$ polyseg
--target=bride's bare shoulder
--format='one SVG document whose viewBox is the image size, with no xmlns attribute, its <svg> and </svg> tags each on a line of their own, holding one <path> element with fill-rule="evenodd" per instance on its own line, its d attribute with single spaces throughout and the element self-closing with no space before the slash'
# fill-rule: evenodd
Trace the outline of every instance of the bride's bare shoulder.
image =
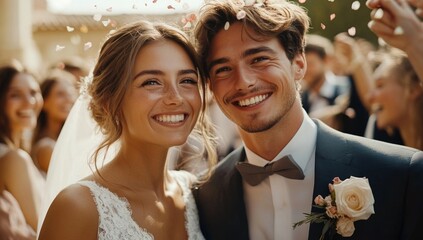
<svg viewBox="0 0 423 240">
<path fill-rule="evenodd" d="M 96 206 L 92 196 L 91 193 L 90 189 L 78 183 L 76 183 L 67 187 L 63 190 L 61 191 L 53 202 L 53 204 L 57 201 L 59 206 L 59 203 L 64 203 L 66 207 L 67 206 L 71 205 L 77 208 L 84 208 L 81 210 L 87 211 L 92 208 L 95 210 Z"/>
<path fill-rule="evenodd" d="M 40 233 L 40 240 L 45 239 L 97 239 L 98 223 L 98 214 L 97 209 L 89 188 L 83 186 L 79 184 L 73 184 L 62 190 L 54 200 L 48 211 Z"/>
</svg>

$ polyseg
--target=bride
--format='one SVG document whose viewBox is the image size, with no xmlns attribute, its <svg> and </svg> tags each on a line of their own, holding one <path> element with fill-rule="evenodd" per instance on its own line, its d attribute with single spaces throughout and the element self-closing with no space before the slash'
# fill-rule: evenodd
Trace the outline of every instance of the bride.
<svg viewBox="0 0 423 240">
<path fill-rule="evenodd" d="M 206 86 L 205 80 L 200 76 L 198 59 L 193 47 L 185 35 L 177 29 L 163 24 L 155 24 L 143 21 L 125 26 L 113 33 L 102 46 L 93 74 L 91 82 L 87 86 L 85 99 L 79 99 L 79 104 L 85 101 L 92 117 L 104 136 L 93 155 L 95 172 L 89 176 L 78 182 L 67 187 L 57 195 L 49 208 L 39 234 L 40 239 L 203 239 L 199 226 L 196 207 L 190 189 L 194 177 L 186 171 L 166 171 L 166 161 L 168 150 L 173 146 L 183 145 L 191 133 L 203 138 L 203 142 L 206 147 L 209 165 L 217 161 L 207 119 L 204 114 Z M 66 164 L 53 153 L 54 161 Z M 62 147 L 71 147 L 76 143 L 62 143 Z M 81 125 L 69 131 L 78 134 Z M 80 114 L 72 111 L 68 121 L 72 121 L 72 114 Z M 111 160 L 104 164 L 100 164 L 111 156 Z M 68 173 L 62 171 L 53 173 L 59 175 Z M 49 168 L 49 173 L 58 169 Z M 62 135 L 57 144 L 64 138 Z M 79 159 L 71 160 L 83 162 Z"/>
</svg>

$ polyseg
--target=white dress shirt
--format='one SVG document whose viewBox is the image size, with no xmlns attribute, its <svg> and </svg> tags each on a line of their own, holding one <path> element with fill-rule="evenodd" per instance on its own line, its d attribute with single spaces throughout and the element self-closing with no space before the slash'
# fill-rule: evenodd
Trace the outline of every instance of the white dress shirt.
<svg viewBox="0 0 423 240">
<path fill-rule="evenodd" d="M 246 207 L 250 239 L 255 240 L 270 240 L 274 239 L 293 240 L 303 240 L 308 239 L 309 224 L 305 224 L 299 227 L 293 228 L 293 224 L 304 219 L 303 213 L 310 213 L 312 205 L 314 184 L 315 151 L 317 132 L 317 127 L 304 111 L 304 118 L 302 124 L 296 134 L 286 146 L 272 161 L 280 158 L 290 153 L 297 164 L 302 168 L 306 178 L 302 180 L 289 179 L 274 173 L 256 186 L 250 186 L 243 180 L 244 195 Z M 260 166 L 266 165 L 268 161 L 262 158 L 247 148 L 245 148 L 248 162 L 255 165 Z"/>
</svg>

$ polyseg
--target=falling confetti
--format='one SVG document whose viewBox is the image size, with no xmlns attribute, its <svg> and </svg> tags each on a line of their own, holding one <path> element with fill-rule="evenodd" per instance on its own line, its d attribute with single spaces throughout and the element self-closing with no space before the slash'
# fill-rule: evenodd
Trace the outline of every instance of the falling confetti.
<svg viewBox="0 0 423 240">
<path fill-rule="evenodd" d="M 114 29 L 113 29 L 109 31 L 109 34 L 113 34 L 117 31 Z"/>
<path fill-rule="evenodd" d="M 80 28 L 80 31 L 83 33 L 88 33 L 88 27 L 86 25 L 82 25 Z"/>
<path fill-rule="evenodd" d="M 92 47 L 92 42 L 86 42 L 84 45 L 84 51 L 86 51 Z"/>
<path fill-rule="evenodd" d="M 352 4 L 351 8 L 353 9 L 351 10 L 358 10 L 360 7 L 360 2 L 358 1 L 354 1 Z"/>
<path fill-rule="evenodd" d="M 302 4 L 306 2 L 306 0 L 299 0 L 300 1 L 298 2 Z"/>
<path fill-rule="evenodd" d="M 137 9 L 137 8 L 136 4 L 133 4 L 132 9 Z"/>
<path fill-rule="evenodd" d="M 330 15 L 330 20 L 331 22 L 334 18 L 335 20 L 336 14 L 334 13 Z"/>
<path fill-rule="evenodd" d="M 330 2 L 334 2 L 334 0 L 327 0 Z"/>
<path fill-rule="evenodd" d="M 116 21 L 112 19 L 111 21 L 110 19 L 110 26 L 115 28 L 116 26 L 117 28 L 117 22 Z"/>
<path fill-rule="evenodd" d="M 157 1 L 158 0 L 153 0 L 152 3 L 156 3 Z"/>
<path fill-rule="evenodd" d="M 183 27 L 184 29 L 188 29 L 192 27 L 192 26 L 191 22 L 187 22 Z"/>
<path fill-rule="evenodd" d="M 106 11 L 111 12 L 112 12 L 112 7 L 110 7 L 106 9 Z"/>
<path fill-rule="evenodd" d="M 321 28 L 324 30 L 326 27 L 322 22 L 321 24 Z"/>
<path fill-rule="evenodd" d="M 74 28 L 69 26 L 66 27 L 68 32 L 73 32 L 74 30 Z"/>
<path fill-rule="evenodd" d="M 64 49 L 65 47 L 66 46 L 56 45 L 56 51 L 60 51 Z"/>
<path fill-rule="evenodd" d="M 355 36 L 356 32 L 356 28 L 354 27 L 352 27 L 348 29 L 348 34 L 351 36 Z"/>
<path fill-rule="evenodd" d="M 224 30 L 228 30 L 230 26 L 230 23 L 227 21 L 224 26 Z"/>
<path fill-rule="evenodd" d="M 167 8 L 168 9 L 170 9 L 175 10 L 175 9 L 172 5 L 168 5 Z"/>
<path fill-rule="evenodd" d="M 56 66 L 58 68 L 62 70 L 65 68 L 65 64 L 63 62 L 59 62 Z"/>
<path fill-rule="evenodd" d="M 192 22 L 196 20 L 197 18 L 196 14 L 192 13 L 190 14 L 188 14 L 186 18 L 186 19 L 188 22 Z"/>
<path fill-rule="evenodd" d="M 103 25 L 106 27 L 110 24 L 111 20 L 109 19 L 105 21 L 102 21 Z"/>
<path fill-rule="evenodd" d="M 93 17 L 94 20 L 96 21 L 100 21 L 102 17 L 102 15 L 100 14 L 95 14 Z"/>
<path fill-rule="evenodd" d="M 245 18 L 246 14 L 247 13 L 243 10 L 242 10 L 238 12 L 236 16 L 238 20 L 240 20 L 244 18 Z"/>
</svg>

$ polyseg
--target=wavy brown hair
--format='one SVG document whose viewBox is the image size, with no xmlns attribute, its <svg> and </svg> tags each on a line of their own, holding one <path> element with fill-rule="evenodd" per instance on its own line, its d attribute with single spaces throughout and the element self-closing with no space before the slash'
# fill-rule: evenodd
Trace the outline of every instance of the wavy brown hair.
<svg viewBox="0 0 423 240">
<path fill-rule="evenodd" d="M 157 41 L 166 40 L 174 42 L 183 48 L 190 58 L 193 64 L 197 68 L 200 81 L 200 90 L 202 97 L 202 109 L 197 123 L 192 134 L 198 133 L 205 147 L 208 161 L 210 167 L 216 163 L 217 159 L 213 134 L 213 129 L 210 122 L 205 114 L 206 110 L 207 88 L 205 79 L 201 70 L 197 53 L 184 32 L 174 27 L 161 23 L 153 23 L 145 21 L 139 21 L 122 27 L 110 35 L 101 48 L 93 73 L 92 83 L 88 87 L 88 93 L 92 98 L 90 102 L 90 109 L 93 117 L 106 137 L 96 150 L 92 158 L 96 161 L 101 150 L 106 150 L 121 137 L 123 129 L 121 123 L 123 122 L 122 103 L 127 90 L 133 80 L 134 73 L 133 68 L 137 55 L 146 44 Z M 200 157 L 204 153 L 199 153 Z"/>
<path fill-rule="evenodd" d="M 43 99 L 45 100 L 49 97 L 54 86 L 58 83 L 62 82 L 66 82 L 73 86 L 74 86 L 76 81 L 74 76 L 70 73 L 63 70 L 57 69 L 53 69 L 44 79 L 40 84 L 40 88 Z M 48 114 L 43 108 L 40 113 L 37 119 L 37 124 L 33 134 L 32 143 L 33 146 L 40 140 L 46 136 L 46 130 L 48 127 Z M 62 126 L 65 122 L 64 120 Z M 55 140 L 59 137 L 57 136 Z"/>
<path fill-rule="evenodd" d="M 236 22 L 241 22 L 245 26 L 251 27 L 257 34 L 245 32 L 258 41 L 267 39 L 277 37 L 285 51 L 289 60 L 293 60 L 296 55 L 304 52 L 304 36 L 309 27 L 309 19 L 304 8 L 284 0 L 266 0 L 261 4 L 256 4 L 249 6 L 240 5 L 239 2 L 245 2 L 242 0 L 210 0 L 201 8 L 199 19 L 195 29 L 195 37 L 198 50 L 200 56 L 202 69 L 205 73 L 207 78 L 209 77 L 209 70 L 207 64 L 208 55 L 211 42 L 217 33 L 223 29 L 227 23 L 232 24 Z M 237 15 L 241 10 L 245 10 L 246 16 L 240 20 L 237 19 Z"/>
</svg>

